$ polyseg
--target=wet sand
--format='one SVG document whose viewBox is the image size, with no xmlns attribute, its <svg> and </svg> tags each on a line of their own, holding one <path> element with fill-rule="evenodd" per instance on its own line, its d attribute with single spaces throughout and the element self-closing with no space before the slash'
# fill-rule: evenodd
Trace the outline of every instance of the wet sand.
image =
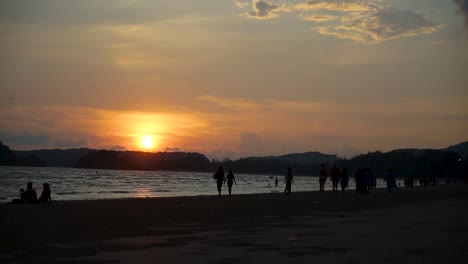
<svg viewBox="0 0 468 264">
<path fill-rule="evenodd" d="M 277 263 L 310 263 L 314 261 L 329 263 L 374 263 L 378 262 L 433 263 L 464 263 L 468 256 L 468 185 L 449 185 L 430 188 L 401 188 L 389 195 L 385 190 L 375 190 L 369 195 L 356 195 L 353 190 L 343 194 L 330 192 L 322 194 L 315 192 L 293 193 L 290 197 L 279 193 L 225 196 L 221 197 L 211 196 L 56 202 L 52 204 L 30 205 L 0 204 L 0 262 L 11 263 L 254 263 L 262 262 Z"/>
</svg>

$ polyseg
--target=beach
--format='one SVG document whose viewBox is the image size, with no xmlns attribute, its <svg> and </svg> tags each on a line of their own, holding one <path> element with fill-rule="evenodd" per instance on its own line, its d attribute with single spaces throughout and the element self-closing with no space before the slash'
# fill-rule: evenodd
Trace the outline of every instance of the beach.
<svg viewBox="0 0 468 264">
<path fill-rule="evenodd" d="M 25 205 L 0 204 L 0 262 L 11 263 L 256 263 L 260 262 L 279 263 L 310 263 L 314 261 L 329 263 L 374 263 L 378 262 L 433 263 L 464 263 L 468 257 L 467 243 L 468 231 L 468 185 L 454 184 L 433 187 L 400 188 L 390 195 L 385 189 L 372 190 L 370 195 L 357 195 L 351 190 L 344 193 L 293 192 L 289 197 L 280 193 L 235 195 L 235 185 L 232 197 L 205 196 L 71 201 L 61 201 L 50 204 Z"/>
</svg>

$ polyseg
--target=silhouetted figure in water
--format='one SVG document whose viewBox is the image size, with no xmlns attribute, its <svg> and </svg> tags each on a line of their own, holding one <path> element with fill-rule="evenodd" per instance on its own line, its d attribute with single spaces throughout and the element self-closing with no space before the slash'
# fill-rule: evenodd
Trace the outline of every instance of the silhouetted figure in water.
<svg viewBox="0 0 468 264">
<path fill-rule="evenodd" d="M 344 191 L 348 186 L 349 180 L 349 176 L 346 168 L 343 168 L 340 175 L 340 181 L 341 185 L 342 193 L 344 193 Z"/>
<path fill-rule="evenodd" d="M 288 168 L 288 171 L 286 175 L 285 176 L 285 180 L 286 186 L 284 191 L 286 195 L 289 195 L 291 192 L 292 182 L 294 182 L 292 173 L 292 169 L 290 168 Z"/>
<path fill-rule="evenodd" d="M 319 178 L 320 192 L 324 192 L 324 189 L 325 183 L 327 179 L 327 172 L 324 164 L 321 164 L 321 168 L 319 174 Z"/>
<path fill-rule="evenodd" d="M 330 176 L 332 183 L 332 188 L 333 192 L 337 192 L 338 188 L 339 172 L 339 171 L 335 164 L 330 171 Z"/>
<path fill-rule="evenodd" d="M 385 180 L 387 184 L 387 188 L 389 193 L 391 193 L 392 189 L 397 188 L 396 183 L 396 178 L 394 172 L 392 168 L 389 168 L 387 173 L 385 177 Z"/>
<path fill-rule="evenodd" d="M 43 185 L 43 189 L 41 195 L 39 199 L 39 202 L 45 203 L 46 202 L 51 202 L 51 192 L 50 187 L 48 183 L 44 183 Z"/>
<path fill-rule="evenodd" d="M 231 192 L 233 183 L 237 184 L 236 183 L 236 182 L 233 174 L 231 169 L 230 169 L 227 175 L 225 181 L 224 179 L 224 184 L 227 180 L 228 186 L 229 196 L 231 196 Z"/>
<path fill-rule="evenodd" d="M 219 166 L 218 170 L 214 175 L 214 179 L 216 179 L 217 183 L 217 188 L 219 196 L 221 196 L 221 190 L 225 176 L 225 174 L 223 170 L 222 166 Z"/>
<path fill-rule="evenodd" d="M 275 187 L 278 187 L 278 181 L 279 183 L 278 177 L 276 177 L 275 182 Z"/>
</svg>

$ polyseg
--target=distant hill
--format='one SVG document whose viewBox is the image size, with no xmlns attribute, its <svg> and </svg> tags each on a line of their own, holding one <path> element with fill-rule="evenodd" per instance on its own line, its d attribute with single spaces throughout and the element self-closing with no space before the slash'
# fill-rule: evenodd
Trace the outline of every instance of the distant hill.
<svg viewBox="0 0 468 264">
<path fill-rule="evenodd" d="M 446 150 L 453 151 L 459 154 L 466 159 L 468 158 L 468 141 L 465 142 L 461 143 L 460 143 L 456 145 L 451 146 L 445 149 Z"/>
<path fill-rule="evenodd" d="M 17 158 L 22 158 L 24 159 L 29 158 L 33 158 L 39 159 L 45 162 L 44 166 L 51 167 L 74 167 L 79 160 L 84 156 L 99 150 L 84 148 L 80 148 L 78 149 L 67 149 L 63 150 L 59 149 L 45 150 L 16 151 L 13 151 Z"/>
<path fill-rule="evenodd" d="M 237 160 L 216 160 L 210 161 L 205 155 L 198 153 L 174 152 L 161 152 L 115 151 L 88 149 L 87 148 L 62 150 L 58 149 L 48 150 L 14 151 L 0 141 L 0 165 L 13 166 L 77 167 L 82 168 L 109 169 L 142 170 L 159 170 L 198 171 L 202 172 L 213 171 L 219 166 L 223 166 L 225 170 L 233 169 L 235 173 L 251 173 L 273 175 L 284 175 L 290 166 L 293 170 L 294 175 L 301 175 L 316 176 L 323 162 L 328 170 L 334 163 L 340 168 L 347 168 L 351 175 L 360 168 L 369 168 L 379 177 L 384 176 L 387 169 L 391 167 L 396 171 L 398 177 L 412 176 L 417 177 L 461 177 L 468 176 L 468 141 L 443 149 L 400 149 L 384 152 L 377 151 L 359 155 L 349 159 L 338 158 L 336 154 L 325 154 L 318 152 L 297 153 L 275 156 L 241 158 Z"/>
<path fill-rule="evenodd" d="M 76 167 L 81 168 L 129 170 L 165 170 L 188 171 L 212 171 L 212 165 L 209 159 L 202 154 L 198 153 L 172 152 L 159 152 L 155 153 L 132 151 L 115 151 L 102 150 L 98 151 L 92 152 L 84 156 L 76 163 Z"/>
<path fill-rule="evenodd" d="M 332 163 L 339 159 L 338 158 L 336 154 L 325 154 L 318 152 L 307 152 L 305 153 L 299 153 L 289 154 L 278 156 L 276 158 L 282 161 L 294 163 L 306 164 L 327 163 Z"/>
</svg>

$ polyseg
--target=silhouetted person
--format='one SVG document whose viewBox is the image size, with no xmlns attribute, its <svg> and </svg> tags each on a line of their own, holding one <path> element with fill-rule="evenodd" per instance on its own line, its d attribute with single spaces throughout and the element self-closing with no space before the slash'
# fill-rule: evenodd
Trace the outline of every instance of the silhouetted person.
<svg viewBox="0 0 468 264">
<path fill-rule="evenodd" d="M 20 192 L 20 197 L 18 200 L 17 198 L 13 199 L 10 203 L 15 204 L 21 204 L 25 203 L 26 199 L 24 188 L 23 190 L 21 187 Z"/>
<path fill-rule="evenodd" d="M 324 164 L 321 164 L 321 168 L 319 174 L 319 178 L 320 192 L 324 192 L 324 189 L 325 183 L 327 179 L 327 172 Z"/>
<path fill-rule="evenodd" d="M 288 168 L 288 171 L 286 175 L 285 176 L 285 180 L 286 186 L 284 191 L 286 195 L 289 195 L 291 192 L 292 182 L 294 182 L 292 173 L 292 169 L 290 168 Z"/>
<path fill-rule="evenodd" d="M 28 182 L 27 185 L 27 189 L 24 193 L 25 201 L 27 203 L 33 204 L 31 203 L 37 203 L 38 201 L 37 196 L 37 192 L 36 194 L 35 188 L 34 190 L 31 182 Z"/>
<path fill-rule="evenodd" d="M 361 194 L 364 193 L 365 189 L 365 179 L 364 170 L 363 168 L 359 168 L 355 175 L 355 176 L 356 192 L 357 194 Z"/>
<path fill-rule="evenodd" d="M 279 183 L 278 177 L 276 177 L 275 182 L 275 187 L 278 187 L 278 181 Z"/>
<path fill-rule="evenodd" d="M 343 194 L 344 192 L 344 191 L 348 186 L 349 180 L 349 176 L 346 168 L 343 168 L 341 173 L 340 176 L 341 187 Z"/>
<path fill-rule="evenodd" d="M 335 164 L 330 171 L 330 176 L 332 183 L 332 188 L 333 192 L 336 192 L 338 189 L 339 171 Z"/>
<path fill-rule="evenodd" d="M 233 183 L 237 184 L 236 183 L 236 182 L 233 174 L 231 169 L 230 169 L 227 175 L 225 181 L 224 179 L 224 184 L 227 180 L 228 186 L 229 196 L 231 196 L 231 192 Z"/>
<path fill-rule="evenodd" d="M 385 177 L 385 180 L 387 184 L 387 188 L 389 193 L 391 193 L 392 189 L 397 188 L 396 183 L 396 178 L 394 172 L 392 168 L 389 168 L 387 173 Z"/>
<path fill-rule="evenodd" d="M 219 166 L 218 170 L 214 175 L 214 179 L 216 179 L 217 183 L 217 188 L 219 195 L 220 197 L 221 195 L 221 190 L 223 183 L 225 175 L 225 174 L 223 170 L 222 166 Z"/>
<path fill-rule="evenodd" d="M 39 199 L 39 202 L 43 202 L 43 203 L 47 202 L 51 202 L 51 192 L 50 187 L 48 183 L 44 183 L 43 185 L 43 189 L 41 195 Z"/>
</svg>

